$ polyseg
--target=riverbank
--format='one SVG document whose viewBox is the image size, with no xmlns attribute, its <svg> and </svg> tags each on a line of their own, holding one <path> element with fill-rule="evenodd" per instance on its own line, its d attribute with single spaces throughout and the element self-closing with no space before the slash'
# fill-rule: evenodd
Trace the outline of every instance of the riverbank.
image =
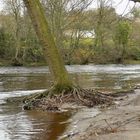
<svg viewBox="0 0 140 140">
<path fill-rule="evenodd" d="M 23 65 L 20 66 L 33 67 L 41 66 L 45 66 L 48 64 L 45 62 L 24 62 Z M 119 64 L 126 64 L 124 65 L 130 64 L 131 65 L 140 64 L 140 60 L 126 60 L 122 63 Z M 11 60 L 6 60 L 0 59 L 0 66 L 12 66 Z M 71 62 L 71 65 L 81 65 L 81 63 L 76 63 L 72 64 Z M 97 65 L 104 64 L 104 63 L 96 63 L 95 64 L 95 65 Z M 112 62 L 108 63 L 105 63 L 106 66 L 108 64 L 116 64 L 114 63 L 110 63 Z M 89 63 L 92 64 L 94 64 L 95 63 Z M 66 64 L 67 66 L 67 63 Z"/>
<path fill-rule="evenodd" d="M 72 118 L 77 118 L 74 123 L 71 123 L 65 132 L 60 139 L 63 140 L 112 140 L 139 140 L 140 136 L 140 89 L 136 89 L 134 94 L 131 94 L 127 96 L 118 102 L 116 102 L 116 106 L 115 106 L 108 108 L 101 109 L 99 113 L 97 115 L 93 116 L 80 116 L 76 115 Z M 71 122 L 73 122 L 74 120 L 71 119 Z M 92 108 L 91 111 L 92 113 Z"/>
<path fill-rule="evenodd" d="M 38 66 L 46 66 L 47 65 L 46 62 L 27 62 L 29 63 L 25 62 L 20 66 L 27 66 L 28 67 L 33 66 L 37 67 Z M 0 59 L 0 66 L 13 66 L 11 60 L 6 60 Z"/>
</svg>

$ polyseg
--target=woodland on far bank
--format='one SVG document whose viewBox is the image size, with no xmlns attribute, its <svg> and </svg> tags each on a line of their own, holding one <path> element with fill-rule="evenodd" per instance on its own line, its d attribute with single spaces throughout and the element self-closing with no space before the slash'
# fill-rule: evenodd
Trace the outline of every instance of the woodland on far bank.
<svg viewBox="0 0 140 140">
<path fill-rule="evenodd" d="M 46 0 L 42 0 L 46 15 L 48 18 L 49 25 L 55 40 L 55 42 L 61 53 L 63 57 L 66 64 L 86 64 L 90 63 L 101 64 L 106 64 L 111 63 L 116 64 L 123 63 L 136 64 L 140 64 L 140 10 L 138 6 L 132 9 L 128 14 L 124 15 L 118 15 L 113 7 L 105 0 L 101 0 L 98 4 L 98 8 L 88 8 L 92 0 L 88 0 L 85 2 L 76 2 L 68 6 L 66 2 L 62 3 L 56 1 L 58 0 L 50 1 Z M 45 65 L 45 59 L 43 55 L 43 48 L 38 40 L 36 35 L 34 31 L 29 17 L 26 9 L 21 1 L 17 0 L 13 3 L 9 0 L 4 0 L 4 6 L 3 11 L 0 12 L 0 65 Z"/>
</svg>

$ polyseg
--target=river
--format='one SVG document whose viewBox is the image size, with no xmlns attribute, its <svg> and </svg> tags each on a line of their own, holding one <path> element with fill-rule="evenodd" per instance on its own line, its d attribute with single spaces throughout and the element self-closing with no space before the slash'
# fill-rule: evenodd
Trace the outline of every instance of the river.
<svg viewBox="0 0 140 140">
<path fill-rule="evenodd" d="M 52 79 L 49 72 L 48 67 L 44 66 L 45 67 L 0 67 L 0 140 L 57 140 L 63 133 L 67 128 L 69 124 L 68 120 L 70 120 L 76 112 L 71 111 L 60 113 L 48 113 L 41 111 L 24 111 L 22 108 L 22 104 L 16 103 L 8 103 L 4 100 L 10 97 L 18 97 L 35 93 L 42 92 L 47 89 L 52 85 Z M 85 88 L 93 88 L 103 90 L 113 90 L 124 89 L 135 85 L 140 84 L 140 65 L 74 65 L 70 66 L 66 66 L 73 80 L 79 85 Z M 96 115 L 96 109 L 95 112 Z"/>
</svg>

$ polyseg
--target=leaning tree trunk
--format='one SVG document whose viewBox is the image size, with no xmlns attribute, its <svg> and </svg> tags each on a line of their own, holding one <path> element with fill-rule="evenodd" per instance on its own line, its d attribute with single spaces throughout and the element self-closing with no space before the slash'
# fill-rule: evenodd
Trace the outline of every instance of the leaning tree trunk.
<svg viewBox="0 0 140 140">
<path fill-rule="evenodd" d="M 67 71 L 65 68 L 64 63 L 60 54 L 56 46 L 53 35 L 52 35 L 45 15 L 44 12 L 43 8 L 39 0 L 23 0 L 26 7 L 29 15 L 32 21 L 32 23 L 33 25 L 37 35 L 41 43 L 44 48 L 44 55 L 49 66 L 50 71 L 52 74 L 54 78 L 55 82 L 55 87 L 60 88 L 58 89 L 70 88 L 72 85 L 72 83 L 70 79 Z"/>
</svg>

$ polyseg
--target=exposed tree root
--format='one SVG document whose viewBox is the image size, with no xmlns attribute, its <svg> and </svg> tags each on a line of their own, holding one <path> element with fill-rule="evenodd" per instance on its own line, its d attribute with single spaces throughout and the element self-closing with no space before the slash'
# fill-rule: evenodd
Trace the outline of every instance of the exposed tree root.
<svg viewBox="0 0 140 140">
<path fill-rule="evenodd" d="M 62 90 L 61 93 L 57 94 L 54 94 L 57 92 L 53 89 L 52 89 L 44 93 L 33 95 L 26 98 L 24 100 L 25 106 L 24 104 L 24 109 L 28 110 L 34 108 L 40 108 L 44 110 L 53 111 L 59 111 L 62 105 L 62 104 L 67 103 L 74 103 L 78 105 L 84 105 L 82 106 L 92 107 L 98 105 L 103 105 L 103 104 L 107 105 L 111 105 L 113 102 L 113 98 L 110 96 L 103 94 L 91 89 L 83 89 L 79 87 L 74 87 L 69 90 Z"/>
</svg>

